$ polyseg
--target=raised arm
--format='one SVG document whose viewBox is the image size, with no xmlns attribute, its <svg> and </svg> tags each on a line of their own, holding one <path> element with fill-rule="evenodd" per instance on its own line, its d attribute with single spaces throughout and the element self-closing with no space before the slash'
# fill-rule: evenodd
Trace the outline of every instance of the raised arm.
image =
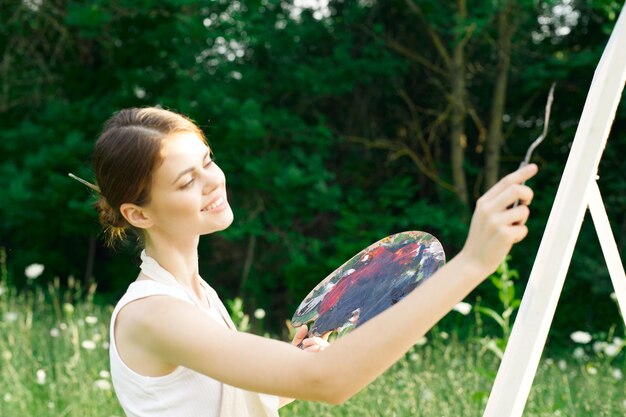
<svg viewBox="0 0 626 417">
<path fill-rule="evenodd" d="M 231 385 L 254 391 L 301 399 L 340 403 L 349 398 L 386 370 L 453 307 L 495 270 L 514 244 L 523 239 L 527 233 L 525 223 L 529 214 L 528 206 L 533 198 L 532 190 L 521 183 L 536 174 L 537 166 L 530 165 L 505 177 L 478 200 L 466 244 L 460 253 L 403 300 L 318 353 L 302 351 L 290 344 L 245 333 L 232 332 L 209 320 L 193 306 L 182 301 L 166 297 L 151 297 L 141 301 L 149 315 L 132 315 L 140 318 L 133 321 L 134 333 L 141 336 L 135 342 L 170 364 L 185 366 Z M 508 209 L 518 198 L 523 205 Z"/>
</svg>

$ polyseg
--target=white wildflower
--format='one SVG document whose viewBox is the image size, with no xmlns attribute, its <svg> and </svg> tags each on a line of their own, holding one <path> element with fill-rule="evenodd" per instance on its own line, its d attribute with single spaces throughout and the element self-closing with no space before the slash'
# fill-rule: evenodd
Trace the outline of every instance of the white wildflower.
<svg viewBox="0 0 626 417">
<path fill-rule="evenodd" d="M 462 314 L 463 315 L 467 315 L 470 313 L 472 306 L 468 303 L 464 302 L 460 302 L 453 307 L 453 310 L 458 312 Z"/>
<path fill-rule="evenodd" d="M 428 388 L 424 388 L 424 389 L 422 392 L 422 397 L 424 400 L 425 401 L 430 401 L 434 399 L 435 397 L 434 393 Z"/>
<path fill-rule="evenodd" d="M 614 292 L 613 291 L 610 295 L 610 298 L 614 301 L 618 300 L 617 299 L 616 293 Z"/>
<path fill-rule="evenodd" d="M 99 373 L 100 378 L 104 379 L 109 378 L 110 378 L 110 374 L 109 371 L 105 370 L 101 370 Z"/>
<path fill-rule="evenodd" d="M 5 349 L 2 353 L 2 359 L 6 361 L 10 361 L 12 357 L 12 353 L 10 351 L 6 350 Z"/>
<path fill-rule="evenodd" d="M 417 340 L 415 344 L 419 346 L 422 346 L 426 344 L 428 339 L 427 340 L 426 336 L 422 336 L 421 338 Z"/>
<path fill-rule="evenodd" d="M 85 322 L 90 325 L 94 325 L 98 322 L 98 318 L 94 316 L 89 316 L 85 317 Z"/>
<path fill-rule="evenodd" d="M 620 350 L 620 347 L 615 345 L 609 344 L 607 344 L 604 349 L 604 352 L 607 356 L 612 357 L 616 357 Z"/>
<path fill-rule="evenodd" d="M 8 323 L 15 322 L 17 319 L 18 318 L 18 314 L 16 312 L 12 312 L 10 311 L 4 314 L 4 321 Z"/>
<path fill-rule="evenodd" d="M 617 380 L 621 380 L 623 377 L 622 371 L 619 369 L 616 368 L 612 369 L 611 375 Z"/>
<path fill-rule="evenodd" d="M 111 390 L 111 384 L 108 380 L 104 379 L 98 379 L 93 384 L 95 388 L 106 391 Z"/>
<path fill-rule="evenodd" d="M 6 402 L 8 402 L 12 401 L 12 395 L 9 393 L 5 393 L 3 398 L 4 398 L 5 403 Z"/>
<path fill-rule="evenodd" d="M 50 330 L 50 336 L 55 338 L 59 336 L 60 334 L 60 333 L 59 329 L 55 327 Z"/>
<path fill-rule="evenodd" d="M 109 343 L 110 342 L 106 341 L 102 343 L 102 348 L 105 350 L 109 349 Z"/>
<path fill-rule="evenodd" d="M 92 350 L 96 348 L 96 344 L 94 341 L 90 340 L 84 340 L 81 344 L 82 347 L 87 350 Z"/>
<path fill-rule="evenodd" d="M 614 345 L 618 345 L 620 346 L 624 344 L 623 340 L 622 339 L 618 337 L 614 337 L 613 342 Z"/>
<path fill-rule="evenodd" d="M 60 323 L 59 326 L 60 330 L 66 330 L 68 327 L 66 323 Z"/>
<path fill-rule="evenodd" d="M 577 347 L 576 349 L 575 347 L 573 354 L 574 358 L 578 359 L 582 359 L 585 357 L 585 353 L 583 348 L 581 347 Z"/>
<path fill-rule="evenodd" d="M 566 361 L 561 359 L 561 360 L 558 361 L 558 366 L 561 371 L 565 371 L 567 368 L 567 363 Z"/>
<path fill-rule="evenodd" d="M 447 332 L 443 331 L 441 332 L 440 333 L 440 337 L 445 340 L 449 338 L 449 334 Z"/>
<path fill-rule="evenodd" d="M 263 319 L 264 318 L 266 314 L 265 310 L 259 308 L 254 311 L 254 317 L 259 320 Z"/>
<path fill-rule="evenodd" d="M 587 372 L 591 375 L 596 375 L 598 371 L 597 370 L 595 367 L 591 366 L 590 365 L 587 369 Z"/>
<path fill-rule="evenodd" d="M 43 369 L 39 369 L 38 371 L 37 369 L 36 376 L 37 384 L 40 385 L 44 385 L 46 381 L 46 373 Z"/>
<path fill-rule="evenodd" d="M 99 333 L 94 333 L 92 336 L 92 340 L 95 342 L 97 342 L 101 341 L 102 337 Z"/>
<path fill-rule="evenodd" d="M 606 347 L 608 345 L 606 342 L 602 341 L 596 341 L 598 342 L 594 342 L 593 347 L 594 352 L 598 353 L 604 351 Z"/>
<path fill-rule="evenodd" d="M 28 279 L 33 280 L 37 278 L 43 273 L 44 269 L 44 265 L 36 263 L 26 266 L 24 274 Z"/>
<path fill-rule="evenodd" d="M 585 344 L 589 343 L 592 339 L 591 335 L 589 333 L 581 331 L 576 331 L 571 334 L 570 337 L 575 343 L 584 344 Z"/>
</svg>

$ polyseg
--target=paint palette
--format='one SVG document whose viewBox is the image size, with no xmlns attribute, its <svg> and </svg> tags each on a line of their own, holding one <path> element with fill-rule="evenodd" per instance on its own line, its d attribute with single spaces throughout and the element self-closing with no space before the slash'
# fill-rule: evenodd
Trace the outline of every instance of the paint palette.
<svg viewBox="0 0 626 417">
<path fill-rule="evenodd" d="M 297 309 L 291 321 L 294 328 L 309 323 L 309 336 L 319 336 L 331 331 L 337 331 L 340 337 L 369 320 L 399 301 L 445 264 L 445 254 L 441 243 L 433 236 L 427 233 L 418 231 L 408 231 L 386 237 L 364 249 L 349 260 L 318 284 L 306 297 Z"/>
</svg>

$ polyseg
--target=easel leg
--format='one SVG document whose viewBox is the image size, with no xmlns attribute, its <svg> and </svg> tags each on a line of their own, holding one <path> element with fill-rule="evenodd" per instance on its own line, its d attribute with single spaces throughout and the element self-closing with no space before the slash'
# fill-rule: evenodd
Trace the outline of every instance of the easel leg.
<svg viewBox="0 0 626 417">
<path fill-rule="evenodd" d="M 626 321 L 626 275 L 617 246 L 602 199 L 598 185 L 595 181 L 589 189 L 589 207 L 609 272 L 617 298 L 622 319 Z"/>
</svg>

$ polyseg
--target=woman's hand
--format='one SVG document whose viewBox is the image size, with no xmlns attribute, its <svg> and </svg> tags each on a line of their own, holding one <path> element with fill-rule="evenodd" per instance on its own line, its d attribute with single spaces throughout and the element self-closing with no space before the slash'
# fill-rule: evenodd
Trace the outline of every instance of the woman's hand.
<svg viewBox="0 0 626 417">
<path fill-rule="evenodd" d="M 538 172 L 538 167 L 534 164 L 530 164 L 504 177 L 483 195 L 478 201 L 473 215 L 467 240 L 460 254 L 475 267 L 478 275 L 487 276 L 494 272 L 509 252 L 514 244 L 526 237 L 528 230 L 525 224 L 530 212 L 528 207 L 533 199 L 533 190 L 522 183 L 533 177 Z M 510 208 L 516 200 L 520 200 L 520 205 L 514 208 Z"/>
<path fill-rule="evenodd" d="M 318 352 L 323 350 L 330 345 L 327 340 L 329 336 L 330 332 L 320 337 L 314 337 L 306 338 L 308 331 L 307 325 L 301 325 L 297 330 L 293 340 L 292 344 L 299 347 L 302 343 L 302 349 L 306 351 Z"/>
</svg>

